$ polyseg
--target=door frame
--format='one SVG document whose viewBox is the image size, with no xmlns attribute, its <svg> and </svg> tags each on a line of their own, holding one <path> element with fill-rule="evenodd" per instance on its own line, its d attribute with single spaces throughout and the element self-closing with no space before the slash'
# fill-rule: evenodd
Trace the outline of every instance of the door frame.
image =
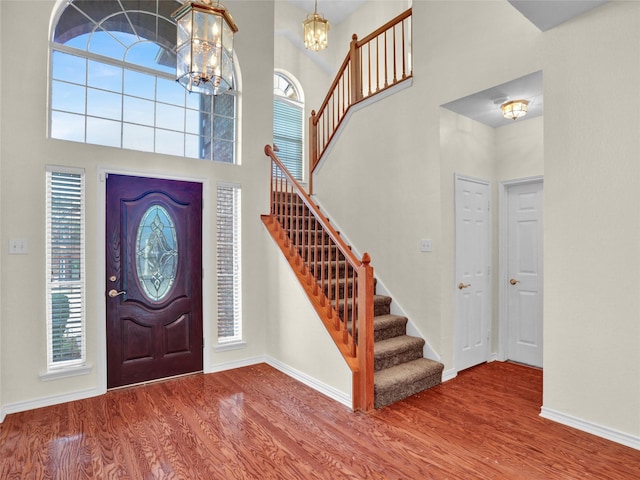
<svg viewBox="0 0 640 480">
<path fill-rule="evenodd" d="M 96 306 L 96 360 L 97 386 L 98 394 L 107 393 L 106 303 L 105 299 L 107 290 L 106 279 L 106 264 L 105 260 L 107 251 L 106 240 L 106 179 L 109 174 L 154 178 L 198 183 L 202 184 L 202 272 L 214 272 L 211 249 L 205 249 L 203 245 L 211 245 L 213 241 L 210 216 L 209 212 L 211 195 L 210 188 L 210 179 L 203 177 L 194 177 L 162 174 L 157 172 L 151 172 L 121 169 L 109 167 L 98 167 L 97 171 L 96 220 L 97 239 L 96 244 L 96 270 L 99 280 L 95 290 Z M 203 294 L 213 289 L 211 284 L 213 275 L 204 274 L 202 281 L 203 296 L 202 300 L 203 356 L 203 373 L 211 373 L 211 358 L 212 306 L 211 296 Z"/>
<path fill-rule="evenodd" d="M 499 361 L 507 361 L 508 323 L 507 315 L 508 309 L 508 296 L 507 281 L 509 273 L 508 270 L 508 214 L 509 210 L 508 197 L 508 191 L 510 187 L 515 186 L 539 183 L 544 185 L 544 178 L 542 175 L 534 176 L 517 179 L 500 181 L 498 191 L 499 210 L 498 231 L 498 251 L 499 255 L 498 262 L 498 347 L 497 357 Z"/>
<path fill-rule="evenodd" d="M 493 335 L 493 289 L 494 283 L 492 271 L 494 257 L 493 238 L 494 240 L 493 223 L 493 194 L 492 181 L 471 176 L 454 173 L 453 197 L 454 215 L 454 258 L 453 283 L 450 287 L 453 289 L 454 337 L 454 368 L 456 372 L 460 372 L 459 363 L 459 331 L 458 302 L 457 295 L 458 291 L 457 282 L 459 281 L 457 277 L 458 270 L 457 231 L 457 185 L 459 180 L 476 183 L 487 186 L 489 191 L 488 234 L 488 261 L 489 265 L 488 280 L 488 288 L 489 310 L 488 317 L 485 321 L 489 334 L 488 346 L 485 361 L 490 362 L 493 356 L 491 347 Z"/>
</svg>

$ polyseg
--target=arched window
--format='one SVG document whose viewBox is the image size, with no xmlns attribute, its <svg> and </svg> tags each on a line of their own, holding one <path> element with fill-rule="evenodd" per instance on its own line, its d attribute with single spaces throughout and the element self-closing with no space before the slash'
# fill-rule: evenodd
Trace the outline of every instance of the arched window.
<svg viewBox="0 0 640 480">
<path fill-rule="evenodd" d="M 277 155 L 293 176 L 298 180 L 303 180 L 304 175 L 303 160 L 303 139 L 304 125 L 303 121 L 304 104 L 301 91 L 289 77 L 280 72 L 274 72 L 274 126 L 273 141 L 278 149 Z"/>
<path fill-rule="evenodd" d="M 231 163 L 235 163 L 236 117 L 237 87 L 216 97 L 189 93 L 175 81 L 176 61 L 175 50 L 176 26 L 170 14 L 182 5 L 178 1 L 154 0 L 141 2 L 135 1 L 105 0 L 101 1 L 73 0 L 65 3 L 54 25 L 51 47 L 51 77 L 50 134 L 52 138 Z"/>
</svg>

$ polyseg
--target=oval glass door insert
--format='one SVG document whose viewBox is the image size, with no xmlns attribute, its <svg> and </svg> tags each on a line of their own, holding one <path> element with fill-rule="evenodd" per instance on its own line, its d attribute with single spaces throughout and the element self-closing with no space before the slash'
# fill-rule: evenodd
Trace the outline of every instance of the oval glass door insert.
<svg viewBox="0 0 640 480">
<path fill-rule="evenodd" d="M 176 277 L 178 262 L 178 247 L 175 223 L 166 209 L 160 205 L 154 204 L 147 209 L 142 218 L 137 231 L 135 251 L 136 251 L 136 270 L 139 282 L 146 296 L 153 301 L 160 301 L 169 293 Z"/>
</svg>

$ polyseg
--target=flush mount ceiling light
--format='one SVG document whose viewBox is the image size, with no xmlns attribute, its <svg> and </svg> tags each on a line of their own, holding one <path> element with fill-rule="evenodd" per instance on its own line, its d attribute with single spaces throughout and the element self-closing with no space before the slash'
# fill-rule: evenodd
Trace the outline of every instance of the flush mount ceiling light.
<svg viewBox="0 0 640 480">
<path fill-rule="evenodd" d="M 317 13 L 317 0 L 315 0 L 314 14 L 309 14 L 303 23 L 304 33 L 304 43 L 306 48 L 310 50 L 317 51 L 327 48 L 328 40 L 329 22 L 322 15 Z"/>
<path fill-rule="evenodd" d="M 177 81 L 189 91 L 211 95 L 216 95 L 232 88 L 233 84 L 233 37 L 238 28 L 227 9 L 218 2 L 214 6 L 211 0 L 201 0 L 197 1 L 185 1 L 184 5 L 173 13 L 172 18 L 177 22 L 177 41 L 176 45 L 177 61 L 176 73 Z"/>
<path fill-rule="evenodd" d="M 513 100 L 502 104 L 501 108 L 504 118 L 515 120 L 522 117 L 526 115 L 528 108 L 529 101 L 525 100 Z"/>
</svg>

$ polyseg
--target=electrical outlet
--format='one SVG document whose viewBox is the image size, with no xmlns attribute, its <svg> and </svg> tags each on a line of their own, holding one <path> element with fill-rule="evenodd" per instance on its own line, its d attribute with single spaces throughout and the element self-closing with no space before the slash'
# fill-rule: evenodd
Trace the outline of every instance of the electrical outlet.
<svg viewBox="0 0 640 480">
<path fill-rule="evenodd" d="M 15 255 L 28 254 L 28 243 L 27 239 L 9 239 L 9 254 Z"/>
<path fill-rule="evenodd" d="M 420 242 L 420 251 L 423 252 L 431 252 L 432 250 L 432 243 L 431 239 L 422 239 Z"/>
</svg>

